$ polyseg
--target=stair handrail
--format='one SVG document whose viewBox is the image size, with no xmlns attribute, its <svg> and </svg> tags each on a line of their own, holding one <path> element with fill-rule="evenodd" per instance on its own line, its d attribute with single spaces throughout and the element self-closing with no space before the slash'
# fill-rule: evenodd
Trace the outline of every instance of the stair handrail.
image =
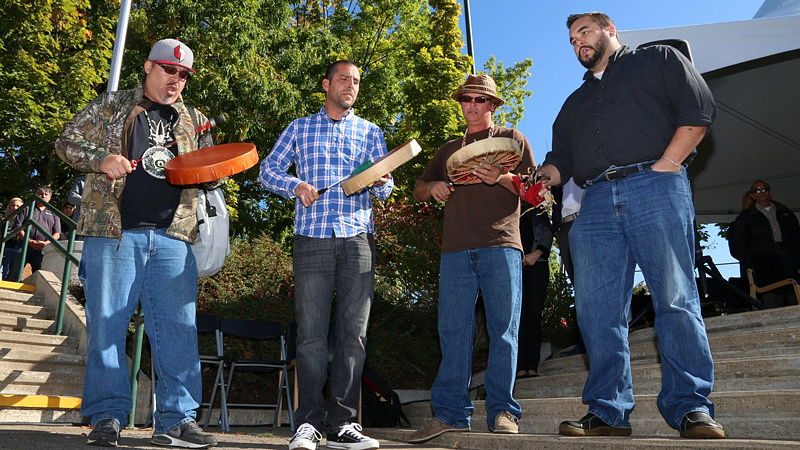
<svg viewBox="0 0 800 450">
<path fill-rule="evenodd" d="M 9 216 L 3 219 L 3 227 L 2 242 L 0 246 L 0 259 L 4 255 L 5 243 L 24 231 L 26 236 L 30 236 L 31 227 L 34 227 L 44 234 L 57 251 L 64 255 L 65 259 L 60 298 L 56 320 L 56 335 L 61 335 L 63 330 L 63 323 L 71 266 L 70 262 L 79 265 L 80 260 L 73 255 L 77 224 L 68 216 L 38 196 L 34 196 L 24 202 L 22 206 Z M 66 247 L 33 218 L 32 212 L 38 202 L 42 204 L 67 226 L 69 234 Z M 18 272 L 15 279 L 21 281 L 24 271 L 25 263 L 29 244 L 27 239 L 22 239 L 21 251 L 18 256 L 21 262 Z M 21 226 L 9 231 L 9 226 L 14 218 L 24 210 L 27 205 L 27 210 L 31 212 Z"/>
</svg>

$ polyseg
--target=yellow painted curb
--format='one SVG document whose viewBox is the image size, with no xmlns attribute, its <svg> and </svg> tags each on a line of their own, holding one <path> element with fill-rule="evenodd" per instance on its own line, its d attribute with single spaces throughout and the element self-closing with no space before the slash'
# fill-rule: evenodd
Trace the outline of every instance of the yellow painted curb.
<svg viewBox="0 0 800 450">
<path fill-rule="evenodd" d="M 17 282 L 4 281 L 0 281 L 0 288 L 3 288 L 17 290 L 32 292 L 35 292 L 35 286 Z"/>
<path fill-rule="evenodd" d="M 75 397 L 35 395 L 22 395 L 0 394 L 0 407 L 16 407 L 39 408 L 70 409 L 76 409 L 80 408 L 82 402 L 82 398 Z"/>
</svg>

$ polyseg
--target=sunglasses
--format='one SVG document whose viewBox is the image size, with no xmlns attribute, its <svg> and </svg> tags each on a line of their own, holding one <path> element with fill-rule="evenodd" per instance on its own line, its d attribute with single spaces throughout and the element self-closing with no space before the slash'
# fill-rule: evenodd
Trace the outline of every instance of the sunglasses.
<svg viewBox="0 0 800 450">
<path fill-rule="evenodd" d="M 771 188 L 766 186 L 759 186 L 761 187 L 757 187 L 752 190 L 753 193 L 758 194 L 756 193 L 768 192 L 772 189 Z"/>
<path fill-rule="evenodd" d="M 180 70 L 176 66 L 172 65 L 162 64 L 158 64 L 167 74 L 172 75 L 179 73 L 179 77 L 183 80 L 187 80 L 191 77 L 191 73 L 187 70 Z"/>
<path fill-rule="evenodd" d="M 473 101 L 478 104 L 482 104 L 492 100 L 491 98 L 483 96 L 477 97 L 471 97 L 466 95 L 462 95 L 458 97 L 458 101 L 462 103 L 469 103 Z"/>
</svg>

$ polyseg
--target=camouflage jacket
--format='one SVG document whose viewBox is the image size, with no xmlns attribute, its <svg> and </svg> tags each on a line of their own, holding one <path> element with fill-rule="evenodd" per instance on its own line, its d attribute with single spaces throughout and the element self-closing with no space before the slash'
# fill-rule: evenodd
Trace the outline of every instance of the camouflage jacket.
<svg viewBox="0 0 800 450">
<path fill-rule="evenodd" d="M 120 203 L 126 179 L 110 180 L 101 169 L 101 162 L 112 153 L 127 157 L 130 140 L 123 142 L 123 128 L 126 122 L 131 121 L 143 110 L 144 94 L 143 87 L 140 83 L 135 90 L 126 90 L 103 94 L 92 101 L 71 120 L 65 124 L 56 144 L 56 153 L 69 165 L 87 173 L 77 230 L 78 234 L 100 237 L 121 238 L 122 234 Z M 192 244 L 197 234 L 196 208 L 198 196 L 196 186 L 188 187 L 183 190 L 172 221 L 167 230 L 167 234 Z M 195 138 L 192 118 L 181 97 L 172 105 L 180 117 L 173 129 L 179 155 L 213 145 L 210 134 L 201 135 L 199 144 Z M 205 125 L 209 120 L 197 111 L 197 125 Z"/>
</svg>

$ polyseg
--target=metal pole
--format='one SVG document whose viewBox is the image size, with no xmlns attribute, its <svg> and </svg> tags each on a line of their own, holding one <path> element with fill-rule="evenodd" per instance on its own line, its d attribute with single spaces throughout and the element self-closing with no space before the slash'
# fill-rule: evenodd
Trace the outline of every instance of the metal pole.
<svg viewBox="0 0 800 450">
<path fill-rule="evenodd" d="M 112 58 L 107 89 L 108 92 L 115 92 L 118 88 L 127 32 L 127 28 L 130 15 L 131 0 L 122 0 L 121 4 L 119 17 Z"/>
<path fill-rule="evenodd" d="M 475 61 L 474 51 L 472 37 L 471 23 L 471 19 L 469 7 L 469 0 L 464 0 L 464 6 L 466 25 L 466 31 L 467 47 L 468 55 L 472 57 L 473 62 L 471 68 L 471 74 L 475 74 L 476 70 L 474 61 Z"/>
</svg>

